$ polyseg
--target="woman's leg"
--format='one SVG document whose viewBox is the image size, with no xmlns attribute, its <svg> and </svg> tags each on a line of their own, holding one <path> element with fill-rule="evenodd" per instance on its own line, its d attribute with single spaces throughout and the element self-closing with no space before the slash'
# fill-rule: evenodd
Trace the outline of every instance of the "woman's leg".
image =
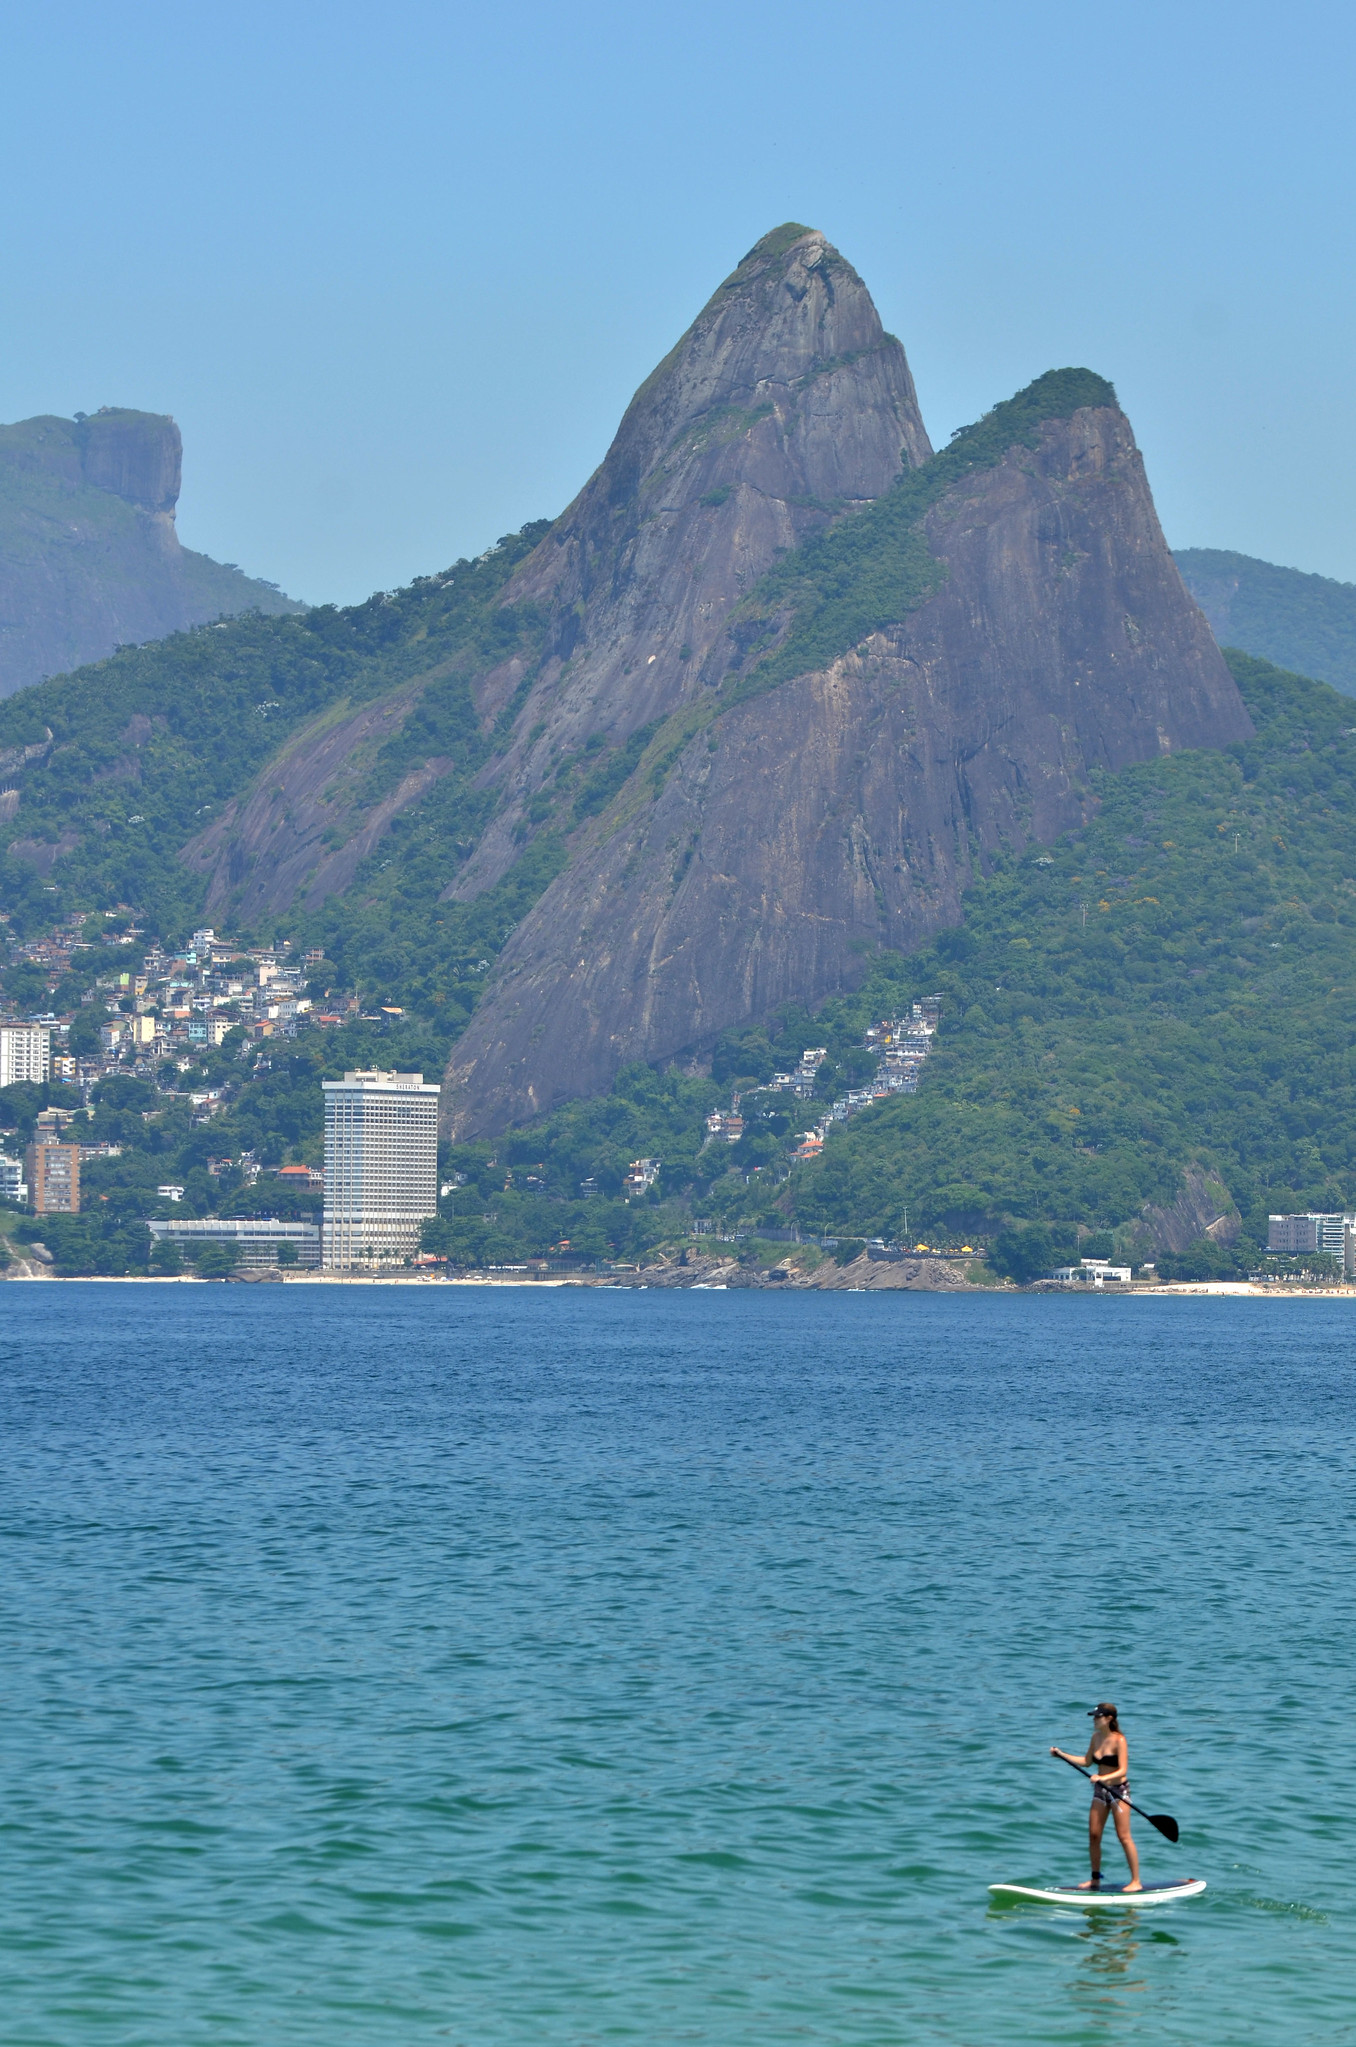
<svg viewBox="0 0 1356 2047">
<path fill-rule="evenodd" d="M 1095 1888 L 1100 1881 L 1101 1865 L 1101 1842 L 1106 1819 L 1107 1807 L 1099 1800 L 1094 1798 L 1089 1810 L 1089 1845 L 1091 1877 L 1081 1888 Z"/>
<path fill-rule="evenodd" d="M 1137 1852 L 1131 1836 L 1131 1818 L 1130 1809 L 1123 1799 L 1115 1805 L 1114 1812 L 1116 1832 L 1129 1866 L 1131 1882 L 1125 1888 L 1133 1892 L 1141 1888 Z"/>
</svg>

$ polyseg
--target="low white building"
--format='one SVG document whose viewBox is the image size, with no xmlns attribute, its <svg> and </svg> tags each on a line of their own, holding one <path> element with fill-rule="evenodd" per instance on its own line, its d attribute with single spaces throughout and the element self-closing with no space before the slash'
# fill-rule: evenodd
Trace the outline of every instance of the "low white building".
<svg viewBox="0 0 1356 2047">
<path fill-rule="evenodd" d="M 1070 1265 L 1057 1269 L 1051 1277 L 1064 1284 L 1100 1287 L 1111 1286 L 1130 1286 L 1132 1279 L 1132 1267 L 1113 1265 L 1102 1260 L 1083 1259 L 1076 1265 Z"/>
<path fill-rule="evenodd" d="M 212 1217 L 203 1219 L 151 1220 L 147 1226 L 155 1243 L 170 1243 L 189 1259 L 206 1245 L 221 1245 L 233 1250 L 237 1267 L 242 1270 L 274 1268 L 281 1263 L 294 1263 L 299 1267 L 319 1267 L 322 1235 L 318 1226 L 309 1222 L 255 1217 L 239 1219 Z M 279 1251 L 288 1246 L 287 1254 L 280 1260 Z"/>
</svg>

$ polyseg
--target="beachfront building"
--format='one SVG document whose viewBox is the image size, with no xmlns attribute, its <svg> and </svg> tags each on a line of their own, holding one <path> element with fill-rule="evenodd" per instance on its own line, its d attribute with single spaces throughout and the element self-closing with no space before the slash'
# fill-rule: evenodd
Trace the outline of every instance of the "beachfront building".
<svg viewBox="0 0 1356 2047">
<path fill-rule="evenodd" d="M 0 1025 L 0 1088 L 24 1082 L 42 1084 L 51 1077 L 50 1030 L 38 1025 Z"/>
<path fill-rule="evenodd" d="M 1102 1287 L 1111 1286 L 1130 1286 L 1132 1279 L 1132 1267 L 1115 1265 L 1103 1260 L 1083 1259 L 1075 1265 L 1069 1265 L 1056 1269 L 1052 1275 L 1054 1279 L 1066 1285 Z"/>
<path fill-rule="evenodd" d="M 346 1073 L 341 1081 L 322 1082 L 325 1100 L 325 1148 L 322 1264 L 331 1271 L 358 1270 L 402 1265 L 418 1251 L 422 1222 L 438 1213 L 437 1149 L 439 1085 L 425 1082 L 422 1074 L 368 1069 Z"/>
<path fill-rule="evenodd" d="M 1356 1226 L 1356 1214 L 1307 1212 L 1269 1215 L 1268 1250 L 1273 1254 L 1296 1256 L 1308 1254 L 1325 1254 L 1343 1260 L 1346 1232 Z"/>
<path fill-rule="evenodd" d="M 28 1187 L 26 1182 L 24 1160 L 0 1154 L 0 1199 L 21 1206 L 26 1205 L 28 1200 Z"/>
<path fill-rule="evenodd" d="M 221 1246 L 230 1251 L 237 1270 L 260 1270 L 290 1265 L 314 1269 L 320 1264 L 321 1232 L 316 1223 L 263 1217 L 238 1218 L 211 1217 L 202 1219 L 152 1220 L 147 1225 L 155 1244 L 170 1244 L 191 1261 L 205 1246 Z"/>
</svg>

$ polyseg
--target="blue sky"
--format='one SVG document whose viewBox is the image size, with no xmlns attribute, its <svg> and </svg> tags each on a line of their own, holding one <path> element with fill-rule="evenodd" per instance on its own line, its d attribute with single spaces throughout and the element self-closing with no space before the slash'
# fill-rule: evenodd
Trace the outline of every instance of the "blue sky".
<svg viewBox="0 0 1356 2047">
<path fill-rule="evenodd" d="M 181 537 L 311 600 L 349 600 L 431 570 L 567 503 L 601 457 L 630 394 L 753 240 L 788 217 L 823 228 L 860 270 L 910 357 L 934 442 L 1049 367 L 1082 362 L 1113 378 L 1135 425 L 1171 543 L 1224 546 L 1356 581 L 1356 268 L 1353 264 L 1353 11 L 1328 4 L 998 5 L 979 0 L 642 6 L 463 4 L 70 5 L 51 0 L 0 13 L 0 419 L 124 403 L 174 413 L 186 438 Z"/>
</svg>

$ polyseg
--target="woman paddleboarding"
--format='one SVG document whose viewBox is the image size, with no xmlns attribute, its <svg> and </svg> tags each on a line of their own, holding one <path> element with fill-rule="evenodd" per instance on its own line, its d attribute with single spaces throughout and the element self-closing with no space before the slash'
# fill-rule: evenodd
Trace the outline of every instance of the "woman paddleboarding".
<svg viewBox="0 0 1356 2047">
<path fill-rule="evenodd" d="M 1089 1814 L 1090 1879 L 1078 1888 L 1093 1891 L 1101 1887 L 1101 1845 L 1108 1812 L 1113 1814 L 1116 1832 L 1130 1869 L 1130 1882 L 1123 1888 L 1127 1894 L 1142 1891 L 1137 1853 L 1131 1834 L 1128 1775 L 1128 1744 L 1119 1726 L 1116 1706 L 1104 1701 L 1089 1711 L 1095 1723 L 1086 1755 L 1075 1756 L 1053 1746 L 1049 1753 L 1079 1768 L 1095 1768 L 1092 1802 Z"/>
</svg>

